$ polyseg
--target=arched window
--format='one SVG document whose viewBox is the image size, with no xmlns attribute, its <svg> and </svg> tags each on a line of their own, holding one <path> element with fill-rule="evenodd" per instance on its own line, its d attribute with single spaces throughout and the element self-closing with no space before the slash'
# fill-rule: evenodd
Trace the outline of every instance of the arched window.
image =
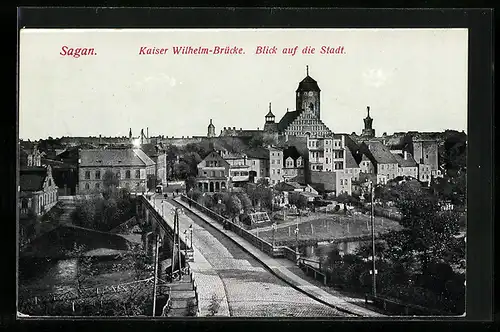
<svg viewBox="0 0 500 332">
<path fill-rule="evenodd" d="M 85 189 L 88 190 L 90 189 L 90 187 L 89 183 L 85 183 Z"/>
<path fill-rule="evenodd" d="M 124 176 L 128 179 L 130 179 L 131 175 L 131 174 L 130 170 L 126 170 L 126 174 L 125 175 L 127 176 Z"/>
<path fill-rule="evenodd" d="M 98 183 L 96 183 L 95 186 L 96 189 L 99 189 L 100 188 L 100 184 Z"/>
</svg>

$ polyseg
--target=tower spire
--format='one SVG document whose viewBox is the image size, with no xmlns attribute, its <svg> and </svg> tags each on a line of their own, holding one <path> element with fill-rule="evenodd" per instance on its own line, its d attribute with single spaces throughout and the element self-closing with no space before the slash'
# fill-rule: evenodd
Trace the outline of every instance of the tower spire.
<svg viewBox="0 0 500 332">
<path fill-rule="evenodd" d="M 306 76 L 309 76 L 309 68 L 307 64 L 306 67 Z"/>
<path fill-rule="evenodd" d="M 367 116 L 369 119 L 370 115 L 370 106 L 367 106 Z"/>
<path fill-rule="evenodd" d="M 269 110 L 271 113 L 271 102 L 269 102 Z"/>
</svg>

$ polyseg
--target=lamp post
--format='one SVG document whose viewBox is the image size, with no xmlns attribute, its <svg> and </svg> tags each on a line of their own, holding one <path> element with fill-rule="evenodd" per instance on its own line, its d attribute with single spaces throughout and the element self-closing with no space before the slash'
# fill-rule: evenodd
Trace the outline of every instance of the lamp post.
<svg viewBox="0 0 500 332">
<path fill-rule="evenodd" d="M 182 268 L 181 263 L 180 239 L 179 222 L 179 213 L 182 213 L 182 209 L 178 208 L 174 208 L 173 207 L 172 212 L 174 215 L 174 223 L 173 238 L 172 251 L 171 274 L 172 278 L 173 278 L 174 271 L 175 267 L 176 253 L 178 255 L 179 269 L 179 281 L 181 278 L 181 273 L 180 273 Z"/>
<path fill-rule="evenodd" d="M 376 272 L 375 252 L 375 242 L 374 221 L 374 202 L 373 204 L 374 188 L 373 181 L 370 181 L 371 205 L 371 226 L 372 248 L 372 272 L 371 270 L 372 278 L 372 291 L 374 298 L 376 295 L 376 277 L 377 271 Z"/>
<path fill-rule="evenodd" d="M 272 225 L 273 232 L 272 235 L 272 247 L 274 251 L 275 243 L 275 235 L 277 228 L 276 222 L 275 221 Z"/>
<path fill-rule="evenodd" d="M 193 227 L 192 223 L 189 227 L 190 235 L 190 246 L 193 251 Z"/>
<path fill-rule="evenodd" d="M 296 250 L 296 255 L 298 255 L 298 239 L 299 229 L 297 224 L 295 231 L 294 229 L 296 244 L 295 252 Z"/>
<path fill-rule="evenodd" d="M 184 244 L 185 250 L 185 261 L 187 258 L 187 230 L 184 230 L 183 235 L 184 233 L 184 243 L 185 245 Z"/>
<path fill-rule="evenodd" d="M 158 270 L 159 250 L 159 242 L 161 242 L 161 241 L 156 233 L 155 238 L 155 260 L 154 271 L 153 300 L 153 311 L 152 316 L 154 317 L 155 316 L 156 308 L 157 282 Z"/>
</svg>

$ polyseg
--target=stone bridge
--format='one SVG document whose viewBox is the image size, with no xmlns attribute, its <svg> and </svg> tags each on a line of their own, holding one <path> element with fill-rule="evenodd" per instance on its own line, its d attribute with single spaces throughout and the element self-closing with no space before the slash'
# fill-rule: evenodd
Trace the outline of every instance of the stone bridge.
<svg viewBox="0 0 500 332">
<path fill-rule="evenodd" d="M 167 258 L 172 258 L 172 251 L 174 235 L 174 212 L 167 208 L 167 206 L 154 200 L 152 195 L 137 195 L 137 208 L 136 213 L 139 223 L 147 226 L 151 225 L 151 231 L 147 233 L 143 236 L 143 242 L 149 257 L 154 258 L 155 242 L 155 236 L 159 236 L 159 256 L 161 261 Z M 179 245 L 182 267 L 186 267 L 186 263 L 193 260 L 193 250 L 189 238 L 185 240 L 185 234 L 179 233 Z"/>
</svg>

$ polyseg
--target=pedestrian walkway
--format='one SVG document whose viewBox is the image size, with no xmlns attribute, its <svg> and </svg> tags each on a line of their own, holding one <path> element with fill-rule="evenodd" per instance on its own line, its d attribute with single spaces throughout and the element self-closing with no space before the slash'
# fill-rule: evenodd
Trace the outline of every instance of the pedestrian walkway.
<svg viewBox="0 0 500 332">
<path fill-rule="evenodd" d="M 334 295 L 312 284 L 291 271 L 297 266 L 293 262 L 286 259 L 278 259 L 272 258 L 255 247 L 250 243 L 231 231 L 224 230 L 222 225 L 198 210 L 193 208 L 189 208 L 188 204 L 180 200 L 180 197 L 175 200 L 184 207 L 198 216 L 225 235 L 230 238 L 247 252 L 269 269 L 277 276 L 295 288 L 307 294 L 313 298 L 319 301 L 339 309 L 359 316 L 370 317 L 385 316 L 365 308 L 348 302 L 346 297 L 338 295 Z"/>
<path fill-rule="evenodd" d="M 197 287 L 198 297 L 198 304 L 199 316 L 207 316 L 212 315 L 213 311 L 210 307 L 214 302 L 218 302 L 218 309 L 214 316 L 230 316 L 228 303 L 222 280 L 212 266 L 206 259 L 196 245 L 196 241 L 193 241 L 194 257 L 194 261 L 189 263 L 190 269 L 193 274 L 194 282 Z M 184 234 L 184 230 L 189 232 L 189 226 L 193 225 L 193 231 L 197 232 L 199 227 L 183 214 L 179 214 L 179 226 L 180 234 Z M 165 211 L 170 211 L 175 207 L 164 199 Z M 167 213 L 164 217 L 169 224 L 173 225 L 173 215 Z"/>
</svg>

